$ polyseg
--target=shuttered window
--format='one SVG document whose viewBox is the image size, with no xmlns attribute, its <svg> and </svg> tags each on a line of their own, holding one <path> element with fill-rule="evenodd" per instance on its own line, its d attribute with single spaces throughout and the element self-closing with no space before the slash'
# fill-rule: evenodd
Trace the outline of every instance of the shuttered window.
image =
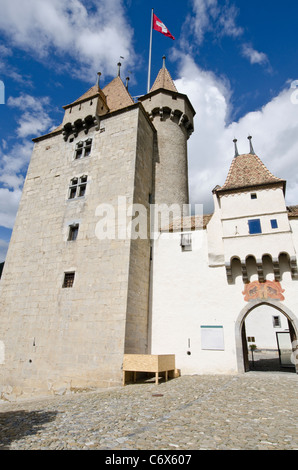
<svg viewBox="0 0 298 470">
<path fill-rule="evenodd" d="M 248 220 L 249 232 L 251 234 L 257 234 L 262 233 L 261 224 L 260 219 L 251 219 L 253 220 Z"/>
</svg>

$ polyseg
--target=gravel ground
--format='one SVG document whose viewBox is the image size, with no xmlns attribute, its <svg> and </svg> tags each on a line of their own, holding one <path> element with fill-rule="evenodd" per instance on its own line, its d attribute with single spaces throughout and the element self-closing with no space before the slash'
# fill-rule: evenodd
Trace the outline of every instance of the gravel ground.
<svg viewBox="0 0 298 470">
<path fill-rule="evenodd" d="M 7 450 L 123 450 L 247 450 L 298 450 L 297 415 L 298 375 L 290 372 L 250 372 L 242 375 L 232 376 L 183 376 L 157 385 L 151 381 L 133 384 L 113 389 L 21 401 L 16 403 L 0 402 L 0 450 Z"/>
</svg>

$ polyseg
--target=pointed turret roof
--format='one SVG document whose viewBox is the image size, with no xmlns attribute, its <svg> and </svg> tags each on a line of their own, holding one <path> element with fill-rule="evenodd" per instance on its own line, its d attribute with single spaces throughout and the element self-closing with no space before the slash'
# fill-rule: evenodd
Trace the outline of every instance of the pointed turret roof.
<svg viewBox="0 0 298 470">
<path fill-rule="evenodd" d="M 127 107 L 134 104 L 133 100 L 127 89 L 119 76 L 115 77 L 110 83 L 105 86 L 102 91 L 106 98 L 107 105 L 110 111 L 111 112 Z"/>
<path fill-rule="evenodd" d="M 67 105 L 63 106 L 63 109 L 67 109 L 84 102 L 90 100 L 97 98 L 101 99 L 103 105 L 105 109 L 105 114 L 107 114 L 126 108 L 135 104 L 127 88 L 122 81 L 119 75 L 115 78 L 102 89 L 100 87 L 98 83 L 90 88 L 81 96 L 73 102 Z M 61 133 L 63 129 L 63 122 L 59 126 L 48 133 L 42 136 L 33 139 L 33 141 L 37 141 L 41 139 L 51 135 L 55 135 Z"/>
<path fill-rule="evenodd" d="M 93 86 L 88 90 L 80 97 L 76 100 L 68 105 L 67 105 L 63 107 L 64 109 L 84 101 L 86 101 L 92 98 L 99 96 L 105 101 L 106 101 L 106 98 L 103 92 L 99 86 L 98 84 L 97 84 Z"/>
<path fill-rule="evenodd" d="M 250 153 L 248 154 L 236 155 L 233 160 L 231 165 L 225 182 L 223 186 L 215 189 L 215 192 L 217 192 L 257 187 L 271 184 L 281 184 L 285 187 L 285 180 L 278 178 L 271 173 L 257 155 Z"/>
<path fill-rule="evenodd" d="M 164 89 L 178 93 L 177 89 L 169 72 L 165 65 L 165 55 L 163 58 L 163 66 L 160 70 L 152 87 L 151 88 L 150 92 L 154 91 L 161 88 Z"/>
<path fill-rule="evenodd" d="M 80 97 L 76 100 L 70 104 L 64 107 L 64 109 L 72 106 L 95 97 L 100 96 L 104 102 L 107 106 L 110 112 L 118 110 L 134 104 L 133 100 L 127 89 L 118 75 L 108 84 L 102 89 L 97 84 L 93 86 Z"/>
</svg>

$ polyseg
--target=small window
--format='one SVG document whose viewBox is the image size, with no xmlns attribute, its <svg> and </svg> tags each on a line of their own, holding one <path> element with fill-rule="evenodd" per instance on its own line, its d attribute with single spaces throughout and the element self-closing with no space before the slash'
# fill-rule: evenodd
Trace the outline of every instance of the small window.
<svg viewBox="0 0 298 470">
<path fill-rule="evenodd" d="M 88 177 L 84 175 L 85 176 L 83 176 L 79 178 L 73 178 L 71 181 L 69 189 L 69 199 L 73 199 L 77 197 L 83 197 L 85 194 L 87 185 L 87 181 Z"/>
<path fill-rule="evenodd" d="M 257 199 L 257 194 L 255 193 L 251 193 L 251 199 Z"/>
<path fill-rule="evenodd" d="M 80 159 L 83 155 L 83 147 L 77 147 L 76 150 L 75 155 L 75 159 Z"/>
<path fill-rule="evenodd" d="M 87 183 L 87 176 L 82 176 L 80 179 L 79 188 L 78 197 L 83 197 L 85 195 Z"/>
<path fill-rule="evenodd" d="M 279 328 L 281 327 L 281 323 L 280 316 L 274 316 L 272 317 L 273 321 L 273 327 L 275 328 Z"/>
<path fill-rule="evenodd" d="M 254 343 L 255 341 L 255 337 L 247 337 L 247 341 L 250 342 Z"/>
<path fill-rule="evenodd" d="M 79 229 L 79 224 L 74 224 L 70 226 L 69 227 L 69 232 L 68 241 L 75 241 L 77 238 L 78 233 Z"/>
<path fill-rule="evenodd" d="M 81 141 L 76 144 L 75 153 L 75 159 L 79 159 L 90 156 L 92 144 L 92 138 L 91 140 L 90 138 L 85 141 Z"/>
<path fill-rule="evenodd" d="M 273 219 L 269 222 L 271 222 L 271 227 L 272 229 L 276 229 L 278 228 L 278 224 L 276 219 Z"/>
<path fill-rule="evenodd" d="M 77 189 L 78 180 L 79 179 L 75 178 L 73 179 L 72 179 L 70 184 L 69 191 L 69 199 L 72 199 L 76 197 L 76 193 Z"/>
<path fill-rule="evenodd" d="M 182 251 L 191 251 L 192 249 L 192 240 L 191 233 L 186 233 L 188 234 L 181 234 L 181 242 L 180 244 L 182 248 Z"/>
<path fill-rule="evenodd" d="M 260 219 L 255 219 L 251 220 L 248 220 L 249 229 L 249 233 L 252 234 L 257 234 L 262 233 Z"/>
<path fill-rule="evenodd" d="M 87 157 L 91 154 L 92 140 L 93 139 L 88 139 L 85 143 L 85 152 L 84 156 Z"/>
<path fill-rule="evenodd" d="M 73 286 L 75 275 L 75 273 L 73 272 L 66 272 L 64 275 L 63 289 L 64 288 L 72 288 Z"/>
</svg>

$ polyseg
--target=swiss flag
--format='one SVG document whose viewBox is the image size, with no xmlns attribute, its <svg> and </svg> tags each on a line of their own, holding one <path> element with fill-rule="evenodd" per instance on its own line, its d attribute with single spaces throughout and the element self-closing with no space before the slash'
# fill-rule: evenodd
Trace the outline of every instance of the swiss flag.
<svg viewBox="0 0 298 470">
<path fill-rule="evenodd" d="M 153 13 L 153 29 L 174 40 L 175 39 L 161 20 Z"/>
</svg>

